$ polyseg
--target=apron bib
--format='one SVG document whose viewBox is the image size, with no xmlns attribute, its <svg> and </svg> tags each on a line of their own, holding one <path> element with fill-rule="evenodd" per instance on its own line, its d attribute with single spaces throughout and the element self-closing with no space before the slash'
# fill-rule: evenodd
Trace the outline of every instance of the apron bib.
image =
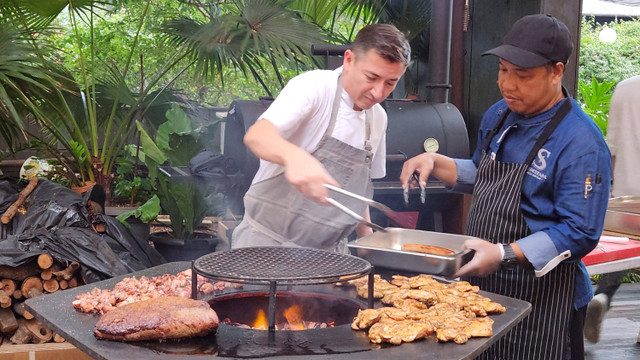
<svg viewBox="0 0 640 360">
<path fill-rule="evenodd" d="M 562 263 L 542 277 L 536 277 L 532 269 L 526 269 L 520 265 L 510 270 L 499 270 L 486 278 L 470 277 L 465 279 L 486 291 L 527 301 L 532 304 L 532 312 L 520 323 L 478 357 L 480 359 L 502 359 L 506 360 L 527 359 L 561 359 L 568 344 L 568 326 L 573 304 L 573 298 L 577 265 Z M 497 162 L 494 155 L 487 155 L 491 139 L 500 129 L 510 111 L 505 111 L 497 125 L 489 134 L 478 169 L 477 176 L 465 231 L 467 235 L 478 237 L 495 243 L 508 244 L 531 234 L 520 208 L 521 190 L 523 179 L 533 160 L 542 146 L 571 108 L 571 100 L 567 98 L 540 136 L 523 164 Z"/>
<path fill-rule="evenodd" d="M 348 253 L 346 237 L 357 228 L 358 222 L 348 215 L 331 206 L 319 204 L 303 195 L 287 181 L 283 172 L 272 178 L 253 184 L 244 197 L 245 213 L 242 223 L 233 231 L 232 248 L 255 246 L 275 246 L 308 247 L 344 253 Z M 369 198 L 373 196 L 373 186 L 370 179 L 370 168 L 373 155 L 369 141 L 370 137 L 370 111 L 366 111 L 366 134 L 365 149 L 359 149 L 332 137 L 342 93 L 342 82 L 339 76 L 337 89 L 334 98 L 331 117 L 328 128 L 318 146 L 311 154 L 323 165 L 328 172 L 339 184 L 341 188 Z M 333 192 L 331 196 L 360 215 L 365 212 L 367 204 Z"/>
</svg>

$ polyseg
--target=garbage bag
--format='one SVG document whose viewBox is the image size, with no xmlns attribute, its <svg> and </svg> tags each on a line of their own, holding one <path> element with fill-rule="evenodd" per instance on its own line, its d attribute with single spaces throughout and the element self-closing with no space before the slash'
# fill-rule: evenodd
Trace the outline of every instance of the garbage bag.
<svg viewBox="0 0 640 360">
<path fill-rule="evenodd" d="M 225 178 L 226 180 L 227 175 L 231 175 L 238 172 L 238 168 L 236 165 L 234 160 L 222 154 L 217 154 L 208 150 L 204 150 L 195 155 L 189 162 L 189 168 L 191 175 L 212 178 Z"/>
<path fill-rule="evenodd" d="M 90 217 L 86 205 L 92 197 L 91 193 L 81 196 L 69 189 L 45 179 L 40 179 L 34 191 L 28 196 L 24 206 L 27 211 L 17 213 L 8 227 L 4 229 L 5 236 L 0 238 L 0 265 L 18 266 L 45 252 L 49 253 L 60 262 L 76 261 L 82 265 L 82 277 L 87 282 L 93 282 L 158 265 L 165 262 L 161 255 L 143 239 L 135 236 L 127 228 L 114 218 L 100 214 L 95 215 L 95 220 L 105 225 L 105 233 L 101 234 L 92 230 Z M 19 191 L 7 181 L 0 181 L 0 206 L 14 197 Z"/>
</svg>

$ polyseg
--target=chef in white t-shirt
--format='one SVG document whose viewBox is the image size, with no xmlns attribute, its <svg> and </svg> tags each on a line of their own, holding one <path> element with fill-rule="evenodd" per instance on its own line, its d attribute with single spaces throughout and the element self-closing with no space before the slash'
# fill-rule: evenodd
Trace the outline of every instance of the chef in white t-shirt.
<svg viewBox="0 0 640 360">
<path fill-rule="evenodd" d="M 385 177 L 385 134 L 387 126 L 387 115 L 379 104 L 392 92 L 410 60 L 410 47 L 404 35 L 392 25 L 376 24 L 363 27 L 344 55 L 343 66 L 335 70 L 315 70 L 304 73 L 290 80 L 272 104 L 247 131 L 243 141 L 260 160 L 260 166 L 244 199 L 245 209 L 243 220 L 233 233 L 232 247 L 273 246 L 309 247 L 347 253 L 346 237 L 355 230 L 358 237 L 370 234 L 372 230 L 336 208 L 327 205 L 328 189 L 322 184 L 330 184 L 367 197 L 373 197 L 371 178 Z M 369 220 L 368 207 L 361 202 L 342 196 L 339 201 Z"/>
</svg>

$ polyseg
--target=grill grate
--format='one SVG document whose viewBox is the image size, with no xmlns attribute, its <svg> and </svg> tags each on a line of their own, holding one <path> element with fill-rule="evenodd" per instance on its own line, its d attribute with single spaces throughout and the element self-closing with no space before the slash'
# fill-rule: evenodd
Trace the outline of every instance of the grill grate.
<svg viewBox="0 0 640 360">
<path fill-rule="evenodd" d="M 354 256 L 339 254 L 321 250 L 308 248 L 274 247 L 247 247 L 234 249 L 228 251 L 212 253 L 201 257 L 195 261 L 193 266 L 196 272 L 205 276 L 235 282 L 258 284 L 269 284 L 273 282 L 299 285 L 329 283 L 361 277 L 371 271 L 371 265 L 368 261 Z"/>
</svg>

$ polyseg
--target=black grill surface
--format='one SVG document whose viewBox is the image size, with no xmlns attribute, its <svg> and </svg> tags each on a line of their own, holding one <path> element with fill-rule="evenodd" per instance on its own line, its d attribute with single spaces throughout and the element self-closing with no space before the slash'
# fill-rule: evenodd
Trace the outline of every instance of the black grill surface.
<svg viewBox="0 0 640 360">
<path fill-rule="evenodd" d="M 233 249 L 228 251 L 212 253 L 201 257 L 194 262 L 194 268 L 199 274 L 214 278 L 235 282 L 254 284 L 268 284 L 275 281 L 279 283 L 300 285 L 328 283 L 360 277 L 370 272 L 371 264 L 365 260 L 354 256 L 339 254 L 322 250 L 307 248 L 275 247 L 248 247 Z"/>
<path fill-rule="evenodd" d="M 168 360 L 180 359 L 191 360 L 209 360 L 213 358 L 235 358 L 281 360 L 338 359 L 343 360 L 434 359 L 473 359 L 530 313 L 531 305 L 523 301 L 481 291 L 481 294 L 501 303 L 507 308 L 506 313 L 494 316 L 493 336 L 486 338 L 472 338 L 466 344 L 440 343 L 431 338 L 401 345 L 380 345 L 371 343 L 365 331 L 352 331 L 349 323 L 331 328 L 297 331 L 280 331 L 275 333 L 275 339 L 271 339 L 268 331 L 247 329 L 221 324 L 216 334 L 201 338 L 165 342 L 147 341 L 132 343 L 99 340 L 94 337 L 93 330 L 100 316 L 80 313 L 73 309 L 72 302 L 78 294 L 90 291 L 95 287 L 102 289 L 113 289 L 116 283 L 127 277 L 156 276 L 164 274 L 175 274 L 190 267 L 188 262 L 174 262 L 90 284 L 29 299 L 24 303 L 28 310 L 47 326 L 94 359 L 105 360 L 139 359 Z M 353 287 L 338 287 L 328 284 L 308 287 L 341 298 L 356 299 L 358 295 Z M 378 300 L 375 307 L 384 306 Z M 257 291 L 252 288 L 246 291 Z"/>
</svg>

